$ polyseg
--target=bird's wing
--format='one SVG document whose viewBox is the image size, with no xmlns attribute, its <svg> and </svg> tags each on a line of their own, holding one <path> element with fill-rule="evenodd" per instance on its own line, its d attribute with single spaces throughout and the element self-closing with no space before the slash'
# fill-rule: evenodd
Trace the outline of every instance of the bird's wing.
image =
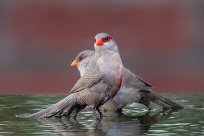
<svg viewBox="0 0 204 136">
<path fill-rule="evenodd" d="M 152 86 L 141 78 L 137 76 L 136 76 L 138 80 L 142 82 L 144 84 L 149 87 L 153 87 Z"/>
<path fill-rule="evenodd" d="M 124 67 L 124 79 L 125 77 L 124 84 L 128 87 L 136 87 L 138 89 L 150 91 L 151 85 L 144 81 L 144 80 L 137 76 L 128 69 Z"/>
<path fill-rule="evenodd" d="M 69 94 L 72 93 L 78 92 L 83 90 L 87 88 L 90 88 L 96 84 L 101 81 L 103 76 L 102 75 L 98 70 L 98 68 L 96 64 L 96 61 L 95 60 L 91 60 L 89 64 L 87 66 L 84 74 L 76 83 L 69 93 Z"/>
</svg>

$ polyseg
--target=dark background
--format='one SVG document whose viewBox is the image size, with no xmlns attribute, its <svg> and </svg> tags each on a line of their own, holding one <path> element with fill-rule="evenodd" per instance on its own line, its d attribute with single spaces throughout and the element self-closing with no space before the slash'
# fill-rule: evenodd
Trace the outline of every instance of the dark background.
<svg viewBox="0 0 204 136">
<path fill-rule="evenodd" d="M 78 79 L 79 75 L 77 69 L 71 68 L 70 63 L 80 51 L 87 49 L 93 49 L 94 35 L 100 32 L 108 32 L 115 40 L 119 46 L 124 65 L 130 69 L 148 82 L 153 85 L 154 89 L 159 92 L 202 92 L 204 89 L 204 32 L 204 1 L 196 0 L 186 0 L 172 1 L 168 0 L 164 1 L 160 0 L 150 1 L 142 0 L 134 1 L 128 0 L 124 1 L 120 0 L 105 0 L 96 2 L 93 0 L 56 0 L 43 0 L 0 0 L 0 93 L 67 93 Z"/>
</svg>

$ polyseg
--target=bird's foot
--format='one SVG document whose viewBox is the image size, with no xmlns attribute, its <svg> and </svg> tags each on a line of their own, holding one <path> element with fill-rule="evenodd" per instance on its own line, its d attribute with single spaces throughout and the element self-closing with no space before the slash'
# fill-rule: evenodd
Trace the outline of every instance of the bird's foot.
<svg viewBox="0 0 204 136">
<path fill-rule="evenodd" d="M 93 125 L 92 123 L 93 128 L 97 129 L 101 121 L 102 120 L 97 118 L 93 123 Z"/>
</svg>

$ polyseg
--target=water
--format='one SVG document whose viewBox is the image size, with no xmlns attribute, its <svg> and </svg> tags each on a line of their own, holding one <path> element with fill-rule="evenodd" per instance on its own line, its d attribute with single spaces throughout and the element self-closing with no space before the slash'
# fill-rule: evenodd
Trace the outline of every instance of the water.
<svg viewBox="0 0 204 136">
<path fill-rule="evenodd" d="M 92 136 L 97 135 L 106 135 L 115 136 L 132 135 L 136 136 L 138 135 L 161 136 L 180 136 L 178 135 L 187 136 L 199 136 L 204 135 L 204 94 L 162 94 L 165 96 L 181 104 L 185 107 L 184 109 L 176 112 L 161 113 L 161 111 L 158 107 L 154 107 L 154 110 L 149 113 L 147 111 L 143 106 L 136 107 L 135 105 L 131 105 L 123 110 L 123 114 L 119 115 L 112 115 L 104 117 L 96 130 L 93 126 L 94 121 L 92 113 L 80 113 L 77 120 L 63 118 L 61 119 L 56 118 L 48 119 L 43 119 L 39 120 L 19 118 L 15 117 L 16 114 L 28 113 L 32 113 L 37 111 L 43 108 L 49 104 L 55 103 L 64 97 L 63 95 L 0 95 L 0 136 L 9 136 L 13 135 L 18 136 L 34 136 L 46 135 L 53 136 L 61 136 L 88 135 Z"/>
</svg>

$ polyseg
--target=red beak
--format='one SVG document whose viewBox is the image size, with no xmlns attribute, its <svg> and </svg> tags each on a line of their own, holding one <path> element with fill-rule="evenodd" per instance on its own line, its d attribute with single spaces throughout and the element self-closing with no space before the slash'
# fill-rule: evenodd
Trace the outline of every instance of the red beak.
<svg viewBox="0 0 204 136">
<path fill-rule="evenodd" d="M 103 45 L 103 42 L 101 38 L 96 38 L 96 45 L 101 46 Z"/>
<path fill-rule="evenodd" d="M 76 59 L 74 60 L 73 61 L 71 64 L 72 67 L 77 67 L 78 65 L 78 63 Z"/>
</svg>

